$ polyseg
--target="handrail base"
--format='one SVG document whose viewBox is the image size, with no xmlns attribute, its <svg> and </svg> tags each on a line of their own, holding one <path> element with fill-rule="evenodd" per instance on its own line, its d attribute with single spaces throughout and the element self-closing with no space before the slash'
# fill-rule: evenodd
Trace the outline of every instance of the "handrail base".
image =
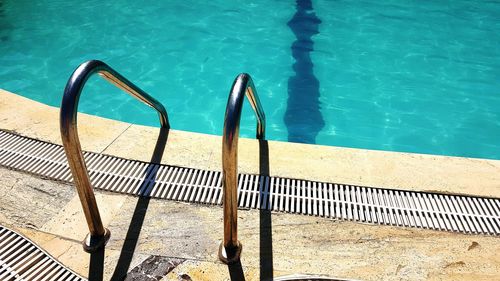
<svg viewBox="0 0 500 281">
<path fill-rule="evenodd" d="M 93 253 L 105 247 L 110 238 L 111 233 L 108 228 L 103 228 L 105 229 L 105 233 L 101 236 L 92 236 L 89 232 L 83 241 L 82 240 L 82 245 L 85 252 L 89 253 Z"/>
<path fill-rule="evenodd" d="M 240 259 L 242 249 L 242 245 L 238 240 L 237 243 L 236 247 L 227 248 L 225 247 L 223 242 L 220 244 L 218 256 L 219 256 L 219 260 L 226 264 L 232 264 L 237 262 L 241 260 Z"/>
</svg>

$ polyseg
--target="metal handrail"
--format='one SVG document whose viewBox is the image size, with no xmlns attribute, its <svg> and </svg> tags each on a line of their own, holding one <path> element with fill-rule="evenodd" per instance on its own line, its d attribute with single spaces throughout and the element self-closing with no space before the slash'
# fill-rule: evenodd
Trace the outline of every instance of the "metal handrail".
<svg viewBox="0 0 500 281">
<path fill-rule="evenodd" d="M 111 233 L 104 227 L 100 215 L 83 156 L 77 130 L 77 115 L 79 99 L 83 88 L 86 82 L 93 74 L 98 73 L 104 78 L 134 97 L 152 107 L 158 111 L 161 125 L 161 128 L 170 129 L 167 113 L 163 105 L 143 91 L 103 62 L 96 60 L 91 60 L 80 65 L 73 73 L 67 83 L 65 88 L 60 111 L 60 131 L 64 148 L 82 206 L 90 232 L 83 242 L 84 251 L 93 252 L 106 245 Z"/>
<path fill-rule="evenodd" d="M 238 173 L 237 168 L 238 148 L 239 128 L 244 97 L 246 95 L 256 115 L 257 119 L 256 137 L 259 139 L 265 139 L 265 115 L 263 110 L 255 87 L 250 75 L 244 73 L 237 76 L 233 84 L 227 103 L 224 124 L 222 148 L 223 184 L 223 201 L 224 223 L 224 239 L 219 248 L 219 256 L 220 260 L 226 263 L 238 262 L 242 247 L 237 238 L 237 209 L 238 205 L 237 190 L 237 177 Z"/>
</svg>

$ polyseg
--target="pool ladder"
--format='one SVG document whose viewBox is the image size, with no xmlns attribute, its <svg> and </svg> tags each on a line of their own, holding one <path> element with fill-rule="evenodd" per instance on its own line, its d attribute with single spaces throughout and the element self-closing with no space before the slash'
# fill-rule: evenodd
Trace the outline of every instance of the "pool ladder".
<svg viewBox="0 0 500 281">
<path fill-rule="evenodd" d="M 157 110 L 159 114 L 161 127 L 168 130 L 170 127 L 167 113 L 163 105 L 143 91 L 103 62 L 96 60 L 91 60 L 80 65 L 73 73 L 67 83 L 65 88 L 60 111 L 60 129 L 62 141 L 68 162 L 78 193 L 90 232 L 83 241 L 83 249 L 88 252 L 93 252 L 105 246 L 110 237 L 110 231 L 104 227 L 101 218 L 82 152 L 77 129 L 77 115 L 79 99 L 82 91 L 87 81 L 93 74 L 98 73 L 103 77 L 132 96 L 136 98 Z"/>
<path fill-rule="evenodd" d="M 110 231 L 103 226 L 99 211 L 82 152 L 77 129 L 77 118 L 78 104 L 81 93 L 89 77 L 97 73 L 107 80 L 127 93 L 155 109 L 158 113 L 162 129 L 168 130 L 170 126 L 167 113 L 163 105 L 103 62 L 96 60 L 91 60 L 80 65 L 72 74 L 65 88 L 60 111 L 60 129 L 64 148 L 68 162 L 88 226 L 89 232 L 83 241 L 83 249 L 87 252 L 94 252 L 104 247 L 110 237 Z M 256 137 L 262 141 L 265 137 L 265 115 L 253 82 L 249 74 L 241 74 L 236 77 L 230 92 L 226 108 L 222 141 L 223 189 L 224 237 L 219 249 L 219 259 L 226 263 L 232 263 L 239 260 L 242 247 L 237 236 L 237 219 L 238 197 L 237 191 L 238 179 L 237 165 L 239 129 L 244 96 L 247 97 L 257 117 Z"/>
</svg>

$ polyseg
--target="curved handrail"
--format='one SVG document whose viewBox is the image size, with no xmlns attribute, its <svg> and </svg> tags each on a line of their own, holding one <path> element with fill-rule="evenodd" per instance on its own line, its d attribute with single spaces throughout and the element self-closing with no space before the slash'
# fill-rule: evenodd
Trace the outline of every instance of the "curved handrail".
<svg viewBox="0 0 500 281">
<path fill-rule="evenodd" d="M 237 261 L 241 252 L 241 244 L 237 238 L 237 209 L 238 205 L 237 190 L 237 169 L 238 147 L 239 128 L 244 97 L 247 97 L 257 117 L 257 126 L 256 137 L 259 139 L 265 139 L 265 115 L 263 110 L 253 82 L 249 74 L 244 73 L 237 76 L 232 86 L 226 108 L 224 124 L 222 148 L 223 184 L 223 201 L 224 223 L 224 240 L 219 249 L 219 258 L 226 263 L 231 263 Z"/>
<path fill-rule="evenodd" d="M 167 113 L 163 105 L 143 91 L 103 62 L 96 60 L 91 60 L 80 65 L 73 73 L 67 83 L 65 88 L 60 111 L 60 131 L 64 148 L 86 219 L 90 232 L 85 239 L 83 243 L 84 249 L 88 252 L 94 251 L 105 245 L 110 235 L 109 230 L 104 228 L 102 222 L 97 205 L 82 152 L 77 129 L 77 114 L 79 99 L 83 88 L 86 82 L 93 74 L 98 73 L 106 79 L 129 94 L 157 110 L 158 111 L 162 128 L 170 129 Z"/>
</svg>

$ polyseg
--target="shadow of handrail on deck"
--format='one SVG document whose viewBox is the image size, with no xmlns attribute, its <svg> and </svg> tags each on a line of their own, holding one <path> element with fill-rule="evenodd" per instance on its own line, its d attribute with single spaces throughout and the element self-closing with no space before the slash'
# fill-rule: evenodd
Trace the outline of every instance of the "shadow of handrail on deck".
<svg viewBox="0 0 500 281">
<path fill-rule="evenodd" d="M 271 212 L 268 210 L 261 210 L 259 212 L 259 252 L 260 280 L 266 281 L 269 280 L 273 280 L 273 258 L 272 235 L 272 227 Z M 268 142 L 265 140 L 259 140 L 259 171 L 264 183 L 259 186 L 264 187 L 266 178 L 269 174 L 269 155 Z M 227 266 L 228 268 L 231 281 L 244 281 L 245 279 L 243 268 L 240 260 Z M 260 208 L 264 202 L 264 190 L 259 189 L 259 196 L 261 204 Z M 267 199 L 267 206 L 269 206 L 269 193 Z"/>
<path fill-rule="evenodd" d="M 168 138 L 169 130 L 165 128 L 160 128 L 160 132 L 155 147 L 150 163 L 146 169 L 144 179 L 139 189 L 139 196 L 125 239 L 118 261 L 112 276 L 110 280 L 123 280 L 127 273 L 133 257 L 142 228 L 149 204 L 150 200 L 150 193 L 156 181 L 156 176 L 165 148 Z M 104 254 L 104 249 L 92 254 L 89 270 L 89 280 L 102 280 L 103 276 Z"/>
<path fill-rule="evenodd" d="M 103 246 L 102 248 L 95 252 L 91 253 L 90 258 L 89 271 L 88 276 L 88 280 L 97 281 L 102 281 L 103 279 L 104 269 L 104 265 L 105 249 Z"/>
<path fill-rule="evenodd" d="M 260 268 L 260 280 L 273 280 L 273 258 L 272 235 L 272 228 L 271 211 L 259 209 L 259 230 L 260 235 L 259 244 L 260 262 L 259 260 Z M 259 140 L 259 148 L 260 152 L 259 159 L 259 171 L 261 176 L 269 176 L 270 171 L 269 166 L 269 153 L 268 142 L 265 140 Z M 259 195 L 263 203 L 263 190 L 259 190 Z M 267 198 L 269 207 L 269 203 L 270 193 Z"/>
<path fill-rule="evenodd" d="M 229 266 L 228 267 L 230 278 L 231 281 L 245 281 L 245 278 L 242 266 L 241 261 L 238 261 L 227 265 Z"/>
</svg>

